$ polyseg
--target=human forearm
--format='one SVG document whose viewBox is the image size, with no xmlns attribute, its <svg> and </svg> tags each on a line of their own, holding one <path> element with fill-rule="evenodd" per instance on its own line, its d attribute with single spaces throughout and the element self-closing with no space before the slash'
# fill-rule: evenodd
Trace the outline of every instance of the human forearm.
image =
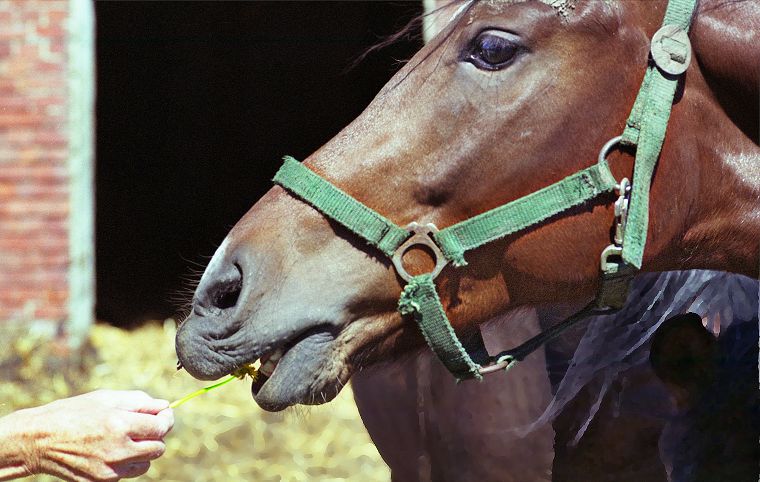
<svg viewBox="0 0 760 482">
<path fill-rule="evenodd" d="M 31 442 L 33 435 L 24 431 L 24 420 L 29 412 L 22 410 L 0 418 L 0 481 L 9 480 L 24 477 L 33 474 L 34 459 L 33 446 Z"/>
</svg>

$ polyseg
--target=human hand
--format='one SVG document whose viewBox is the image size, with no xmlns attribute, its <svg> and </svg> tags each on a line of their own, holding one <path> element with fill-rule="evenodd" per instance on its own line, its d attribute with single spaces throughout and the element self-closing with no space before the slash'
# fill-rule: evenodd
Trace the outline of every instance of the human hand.
<svg viewBox="0 0 760 482">
<path fill-rule="evenodd" d="M 16 435 L 8 440 L 20 441 L 20 449 L 24 454 L 26 470 L 32 473 L 45 473 L 73 481 L 114 481 L 124 478 L 138 477 L 148 471 L 151 461 L 161 456 L 165 449 L 163 439 L 173 426 L 174 419 L 168 401 L 155 399 L 140 391 L 100 390 L 86 394 L 56 401 L 43 406 L 17 411 L 7 416 L 4 421 Z"/>
</svg>

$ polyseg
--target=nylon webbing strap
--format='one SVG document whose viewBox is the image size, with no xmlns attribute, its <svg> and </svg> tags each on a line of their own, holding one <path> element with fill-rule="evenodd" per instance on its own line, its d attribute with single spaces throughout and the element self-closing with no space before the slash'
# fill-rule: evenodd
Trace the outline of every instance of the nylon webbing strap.
<svg viewBox="0 0 760 482">
<path fill-rule="evenodd" d="M 446 228 L 434 234 L 434 238 L 444 254 L 455 266 L 467 265 L 463 255 L 466 251 L 534 225 L 568 209 L 581 204 L 603 193 L 613 191 L 616 185 L 616 181 L 605 161 L 573 174 L 555 183 L 516 200 Z"/>
<path fill-rule="evenodd" d="M 661 70 L 651 61 L 623 133 L 623 143 L 637 146 L 635 161 L 630 205 L 626 230 L 623 242 L 623 260 L 630 265 L 641 268 L 647 235 L 649 211 L 649 192 L 654 171 L 663 144 L 674 97 L 680 75 L 670 75 Z M 674 25 L 688 32 L 697 0 L 670 0 L 662 25 Z"/>
<path fill-rule="evenodd" d="M 459 380 L 472 378 L 481 379 L 480 368 L 471 358 L 457 337 L 446 315 L 437 293 L 433 278 L 429 273 L 414 277 L 406 286 L 399 300 L 399 310 L 402 315 L 412 315 L 423 334 L 428 344 L 439 359 L 454 376 Z"/>
<path fill-rule="evenodd" d="M 392 257 L 397 248 L 409 237 L 410 233 L 363 204 L 319 176 L 300 162 L 289 156 L 285 156 L 283 165 L 274 177 L 273 181 L 295 194 L 324 214 L 363 238 L 371 245 L 376 247 L 389 257 Z"/>
</svg>

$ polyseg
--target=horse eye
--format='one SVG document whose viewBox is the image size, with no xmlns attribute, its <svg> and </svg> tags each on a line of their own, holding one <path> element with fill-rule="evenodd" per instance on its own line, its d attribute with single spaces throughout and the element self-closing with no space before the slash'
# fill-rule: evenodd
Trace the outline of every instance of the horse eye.
<svg viewBox="0 0 760 482">
<path fill-rule="evenodd" d="M 515 40 L 511 39 L 511 35 L 505 32 L 486 31 L 478 35 L 473 41 L 467 60 L 474 64 L 478 68 L 486 70 L 498 70 L 507 66 L 515 57 L 519 49 L 519 45 Z"/>
</svg>

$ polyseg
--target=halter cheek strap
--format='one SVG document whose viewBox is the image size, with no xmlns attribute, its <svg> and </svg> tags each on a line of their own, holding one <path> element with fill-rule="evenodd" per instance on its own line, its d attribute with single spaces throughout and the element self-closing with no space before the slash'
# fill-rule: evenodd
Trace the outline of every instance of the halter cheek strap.
<svg viewBox="0 0 760 482">
<path fill-rule="evenodd" d="M 661 151 L 678 83 L 690 64 L 692 51 L 688 35 L 697 0 L 670 0 L 663 21 L 663 26 L 654 34 L 650 48 L 651 60 L 622 136 L 622 144 L 636 147 L 636 151 L 628 225 L 623 242 L 623 261 L 640 269 L 646 242 L 648 221 L 649 191 L 655 167 Z"/>
<path fill-rule="evenodd" d="M 571 326 L 590 315 L 620 309 L 625 302 L 630 281 L 641 266 L 648 225 L 648 197 L 651 180 L 662 145 L 678 80 L 689 65 L 691 50 L 687 34 L 697 0 L 670 0 L 665 16 L 664 25 L 655 35 L 652 42 L 652 58 L 623 135 L 610 141 L 602 148 L 597 163 L 533 193 L 439 231 L 435 226 L 414 223 L 402 228 L 333 185 L 291 157 L 285 157 L 283 166 L 274 177 L 274 181 L 324 214 L 342 225 L 391 258 L 399 276 L 407 282 L 398 302 L 401 315 L 413 317 L 429 345 L 449 371 L 458 379 L 481 378 L 483 374 L 510 367 Z M 514 348 L 493 356 L 487 355 L 481 339 L 477 337 L 465 348 L 450 325 L 433 281 L 447 263 L 460 267 L 466 265 L 465 253 L 487 243 L 524 230 L 570 209 L 617 190 L 615 234 L 613 243 L 603 251 L 600 262 L 601 276 L 597 297 L 580 312 Z M 619 144 L 637 146 L 632 189 L 626 178 L 618 184 L 609 169 L 605 156 Z M 425 246 L 437 256 L 434 272 L 410 276 L 403 267 L 403 254 L 415 245 Z"/>
</svg>

